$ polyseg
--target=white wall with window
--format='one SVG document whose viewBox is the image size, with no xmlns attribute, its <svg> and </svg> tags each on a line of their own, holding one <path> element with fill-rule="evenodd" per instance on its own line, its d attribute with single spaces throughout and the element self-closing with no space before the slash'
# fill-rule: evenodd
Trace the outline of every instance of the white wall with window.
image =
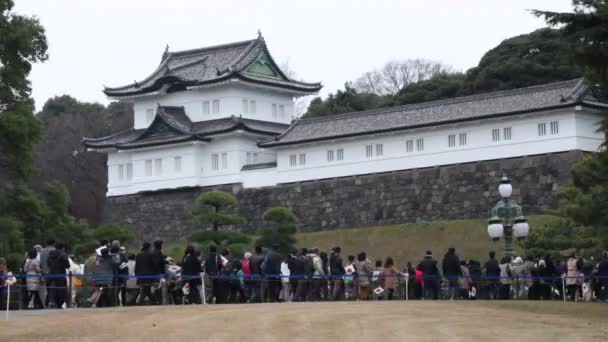
<svg viewBox="0 0 608 342">
<path fill-rule="evenodd" d="M 225 117 L 238 116 L 254 119 L 279 122 L 288 124 L 292 121 L 294 114 L 294 100 L 293 95 L 283 92 L 269 90 L 263 91 L 244 86 L 235 86 L 219 85 L 219 86 L 197 89 L 161 95 L 138 98 L 134 99 L 134 128 L 146 128 L 151 121 L 148 110 L 152 109 L 155 116 L 157 105 L 178 106 L 184 106 L 186 113 L 193 122 L 216 119 Z"/>
<path fill-rule="evenodd" d="M 327 142 L 320 141 L 308 144 L 277 147 L 278 173 L 278 182 L 285 183 L 323 178 L 341 177 L 350 175 L 383 172 L 397 170 L 512 157 L 572 150 L 576 149 L 591 150 L 597 149 L 602 140 L 601 134 L 591 131 L 589 121 L 597 123 L 599 119 L 597 115 L 587 116 L 588 122 L 582 122 L 580 131 L 584 131 L 587 136 L 581 138 L 577 132 L 573 109 L 551 111 L 458 124 L 449 126 L 420 129 L 370 136 L 365 135 Z M 296 168 L 290 167 L 289 155 L 297 155 L 304 152 L 307 157 L 307 164 Z M 342 148 L 344 157 L 341 161 L 336 160 L 336 153 L 330 153 L 338 147 Z M 546 123 L 545 135 L 538 136 L 540 122 Z"/>
<path fill-rule="evenodd" d="M 305 144 L 263 149 L 256 145 L 262 139 L 245 134 L 216 138 L 211 143 L 188 143 L 176 146 L 117 152 L 110 152 L 108 159 L 108 196 L 187 186 L 203 186 L 223 184 L 241 183 L 253 186 L 271 186 L 276 184 L 425 167 L 573 150 L 595 151 L 603 141 L 603 134 L 596 132 L 597 124 L 602 118 L 593 111 L 569 109 L 526 114 L 501 118 L 383 134 L 367 135 Z M 242 171 L 243 166 L 249 164 L 269 163 L 277 160 L 277 167 Z M 217 158 L 217 170 L 213 170 L 213 158 Z M 457 148 L 447 148 L 451 139 Z M 242 106 L 242 96 L 237 103 Z"/>
</svg>

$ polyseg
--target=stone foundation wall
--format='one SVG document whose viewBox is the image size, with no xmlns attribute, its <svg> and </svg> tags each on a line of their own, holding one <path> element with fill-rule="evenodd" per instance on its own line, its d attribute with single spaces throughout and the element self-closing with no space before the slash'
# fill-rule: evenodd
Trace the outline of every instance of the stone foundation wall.
<svg viewBox="0 0 608 342">
<path fill-rule="evenodd" d="M 274 187 L 246 189 L 239 184 L 212 187 L 179 189 L 107 198 L 103 221 L 135 228 L 139 240 L 151 240 L 155 239 L 174 240 L 185 237 L 199 225 L 190 213 L 196 198 L 200 193 L 215 189 L 233 193 L 238 198 L 238 207 L 232 208 L 248 221 L 241 228 L 247 231 L 252 231 L 263 226 L 262 214 L 268 208 L 274 206 L 285 206 L 291 208 L 300 219 L 299 230 L 310 231 L 446 219 L 458 219 L 488 217 L 491 208 L 499 198 L 497 191 L 498 180 L 504 172 L 513 180 L 513 197 L 523 206 L 525 215 L 542 213 L 559 205 L 554 193 L 559 186 L 569 181 L 571 168 L 576 159 L 584 154 L 580 150 L 560 153 L 524 157 L 391 172 L 279 185 Z"/>
</svg>

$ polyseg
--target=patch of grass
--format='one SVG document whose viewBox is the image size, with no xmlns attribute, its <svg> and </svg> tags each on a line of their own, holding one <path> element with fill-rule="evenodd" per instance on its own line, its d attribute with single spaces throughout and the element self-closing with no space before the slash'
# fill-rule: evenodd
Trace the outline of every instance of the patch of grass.
<svg viewBox="0 0 608 342">
<path fill-rule="evenodd" d="M 374 261 L 378 259 L 384 260 L 389 256 L 393 257 L 397 266 L 402 270 L 409 261 L 416 264 L 423 256 L 427 249 L 433 252 L 435 258 L 440 261 L 449 247 L 455 247 L 458 255 L 462 258 L 473 259 L 483 262 L 487 259 L 487 253 L 491 250 L 495 250 L 500 258 L 504 247 L 504 241 L 493 242 L 487 235 L 487 219 L 470 219 L 466 220 L 434 221 L 361 228 L 344 229 L 296 234 L 297 247 L 316 247 L 328 252 L 333 246 L 341 246 L 344 261 L 348 255 L 355 255 L 363 251 L 367 253 L 370 260 Z M 164 252 L 176 261 L 181 261 L 186 245 L 186 240 L 181 240 L 165 244 Z M 559 219 L 550 215 L 536 215 L 528 217 L 531 229 L 555 222 Z M 257 236 L 252 235 L 251 243 L 241 246 L 244 251 L 253 251 Z M 201 251 L 206 256 L 207 247 L 194 243 Z M 521 247 L 516 243 L 516 251 L 521 252 Z"/>
<path fill-rule="evenodd" d="M 441 260 L 443 256 L 449 247 L 455 247 L 458 255 L 462 258 L 485 261 L 490 250 L 495 250 L 499 256 L 502 255 L 504 241 L 494 242 L 487 236 L 487 223 L 486 219 L 462 220 L 424 222 L 373 227 L 335 230 L 297 234 L 297 247 L 317 247 L 328 252 L 333 246 L 341 246 L 344 260 L 348 255 L 355 255 L 363 251 L 367 253 L 370 260 L 385 259 L 389 256 L 393 257 L 398 267 L 402 270 L 409 261 L 415 264 L 420 260 L 427 249 L 432 251 L 436 259 Z M 557 221 L 558 217 L 547 215 L 528 216 L 531 229 Z M 520 247 L 516 244 L 516 251 L 521 251 Z"/>
</svg>

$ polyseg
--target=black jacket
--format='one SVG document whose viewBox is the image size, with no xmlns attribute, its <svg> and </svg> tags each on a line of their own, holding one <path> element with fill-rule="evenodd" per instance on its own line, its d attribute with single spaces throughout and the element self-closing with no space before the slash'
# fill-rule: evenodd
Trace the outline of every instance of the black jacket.
<svg viewBox="0 0 608 342">
<path fill-rule="evenodd" d="M 187 254 L 182 261 L 182 275 L 184 276 L 185 280 L 192 284 L 199 285 L 203 283 L 200 277 L 200 274 L 202 270 L 201 264 L 197 257 L 191 254 Z"/>
<path fill-rule="evenodd" d="M 165 273 L 165 261 L 166 257 L 162 252 L 161 250 L 157 250 L 155 249 L 152 253 L 153 262 L 154 266 L 155 274 L 160 274 L 164 275 Z"/>
<path fill-rule="evenodd" d="M 304 256 L 298 256 L 300 257 L 295 257 L 292 264 L 293 264 L 293 269 L 290 265 L 290 274 L 293 276 L 302 276 L 306 274 L 306 257 Z M 301 278 L 296 278 L 299 279 Z"/>
<path fill-rule="evenodd" d="M 251 273 L 254 274 L 258 274 L 256 275 L 262 274 L 261 269 L 261 265 L 264 259 L 264 256 L 255 254 L 250 257 L 250 265 Z"/>
<path fill-rule="evenodd" d="M 500 275 L 500 269 L 498 261 L 495 259 L 490 259 L 485 263 L 484 267 L 486 271 L 486 276 L 489 277 L 499 277 Z M 498 280 L 498 278 L 494 278 L 496 279 L 490 279 L 493 280 Z"/>
<path fill-rule="evenodd" d="M 141 252 L 136 256 L 135 263 L 135 275 L 145 275 L 149 276 L 157 274 L 156 271 L 152 254 L 149 252 Z M 158 280 L 151 277 L 149 278 L 137 278 L 137 285 L 145 284 L 149 284 L 153 283 Z"/>
<path fill-rule="evenodd" d="M 205 272 L 210 275 L 216 275 L 220 273 L 222 268 L 220 258 L 218 254 L 214 252 L 210 252 L 207 257 L 206 259 L 205 266 Z"/>
<path fill-rule="evenodd" d="M 470 275 L 473 281 L 479 280 L 481 278 L 482 274 L 481 266 L 480 262 L 474 260 L 470 260 L 469 263 L 469 269 Z"/>
<path fill-rule="evenodd" d="M 423 260 L 422 259 L 418 266 L 422 271 L 425 277 L 429 276 L 433 277 L 440 276 L 440 274 L 439 270 L 437 266 L 437 261 L 430 256 L 425 256 Z"/>
<path fill-rule="evenodd" d="M 343 265 L 342 260 L 339 254 L 332 253 L 330 257 L 330 274 L 335 275 L 341 275 L 345 274 L 345 271 Z"/>
<path fill-rule="evenodd" d="M 268 250 L 266 255 L 262 263 L 262 273 L 270 275 L 277 275 L 281 274 L 281 268 L 282 258 L 276 251 Z"/>
<path fill-rule="evenodd" d="M 458 256 L 454 253 L 448 252 L 444 257 L 442 264 L 442 268 L 444 276 L 448 277 L 453 276 L 457 276 L 461 275 L 460 260 Z"/>
<path fill-rule="evenodd" d="M 50 274 L 56 275 L 61 274 L 66 274 L 66 269 L 70 269 L 70 264 L 67 256 L 65 252 L 56 249 L 50 251 L 48 258 L 48 263 Z"/>
<path fill-rule="evenodd" d="M 598 275 L 604 277 L 608 277 L 608 258 L 603 258 L 600 262 L 598 266 L 598 270 L 597 271 Z M 601 281 L 604 282 L 608 283 L 608 278 L 602 278 Z"/>
<path fill-rule="evenodd" d="M 200 274 L 202 270 L 201 264 L 197 257 L 196 256 L 191 254 L 187 254 L 183 259 L 182 262 L 182 274 L 185 275 L 200 275 Z"/>
</svg>

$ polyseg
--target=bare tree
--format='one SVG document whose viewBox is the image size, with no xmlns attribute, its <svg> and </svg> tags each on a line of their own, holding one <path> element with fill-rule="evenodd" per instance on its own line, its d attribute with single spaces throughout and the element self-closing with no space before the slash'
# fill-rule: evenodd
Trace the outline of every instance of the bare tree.
<svg viewBox="0 0 608 342">
<path fill-rule="evenodd" d="M 311 101 L 316 95 L 308 95 L 299 97 L 294 100 L 294 111 L 293 116 L 294 119 L 299 118 L 306 113 Z M 289 62 L 289 58 L 281 63 L 279 67 L 284 74 L 290 79 L 294 80 L 303 81 L 300 79 L 298 79 L 297 73 L 290 67 Z"/>
<path fill-rule="evenodd" d="M 379 95 L 390 95 L 398 93 L 404 87 L 412 83 L 431 78 L 436 75 L 443 73 L 449 73 L 454 71 L 451 66 L 444 65 L 439 62 L 423 59 L 408 59 L 400 61 L 391 61 L 385 64 L 382 68 L 367 72 L 361 75 L 354 83 L 355 89 L 360 92 L 371 93 Z"/>
</svg>

